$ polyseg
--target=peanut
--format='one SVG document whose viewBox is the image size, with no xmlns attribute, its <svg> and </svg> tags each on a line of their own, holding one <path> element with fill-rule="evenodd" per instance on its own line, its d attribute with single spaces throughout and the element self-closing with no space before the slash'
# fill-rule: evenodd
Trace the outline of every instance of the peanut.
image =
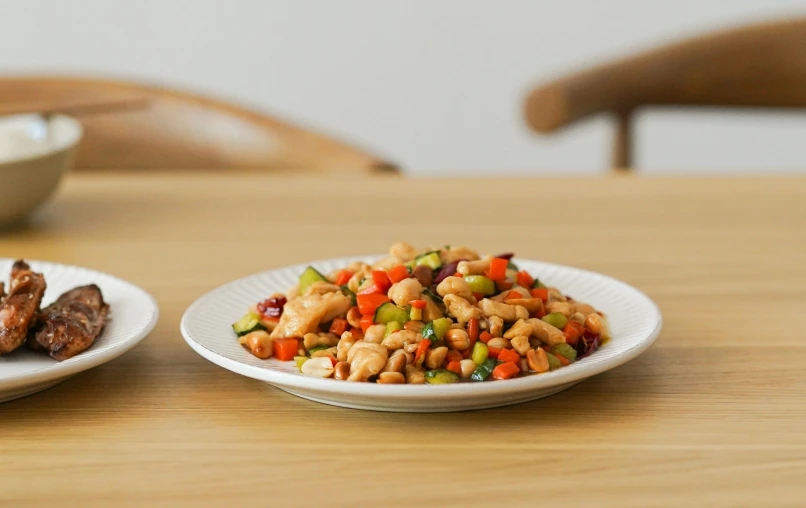
<svg viewBox="0 0 806 508">
<path fill-rule="evenodd" d="M 585 320 L 585 316 L 581 313 L 580 312 L 576 312 L 572 314 L 567 318 L 571 321 L 574 321 L 580 324 L 584 324 Z"/>
<path fill-rule="evenodd" d="M 407 361 L 405 354 L 393 354 L 387 361 L 384 367 L 381 372 L 404 372 Z"/>
<path fill-rule="evenodd" d="M 461 377 L 464 379 L 468 379 L 477 367 L 474 361 L 470 359 L 463 359 L 460 363 L 461 373 L 462 371 Z"/>
<path fill-rule="evenodd" d="M 510 340 L 504 338 L 498 337 L 499 338 L 494 338 L 487 342 L 487 347 L 504 348 L 511 348 Z"/>
<path fill-rule="evenodd" d="M 377 383 L 384 384 L 405 384 L 406 380 L 405 376 L 399 372 L 382 372 L 379 376 Z"/>
<path fill-rule="evenodd" d="M 330 377 L 334 372 L 334 366 L 329 358 L 319 357 L 321 358 L 312 358 L 306 361 L 302 364 L 301 371 L 304 374 L 309 376 L 325 378 Z"/>
<path fill-rule="evenodd" d="M 246 346 L 255 357 L 262 359 L 266 359 L 272 356 L 273 352 L 273 341 L 268 333 L 262 330 L 258 330 L 250 333 L 239 338 L 240 344 Z"/>
<path fill-rule="evenodd" d="M 334 370 L 334 378 L 338 380 L 345 380 L 349 377 L 350 371 L 350 364 L 344 361 L 340 361 L 335 365 Z"/>
<path fill-rule="evenodd" d="M 360 328 L 360 321 L 362 317 L 358 308 L 359 307 L 352 307 L 347 313 L 346 318 L 348 322 L 352 327 L 356 328 Z"/>
<path fill-rule="evenodd" d="M 423 287 L 429 287 L 433 282 L 433 273 L 430 267 L 424 265 L 420 265 L 415 267 L 412 271 L 412 275 L 418 280 Z"/>
<path fill-rule="evenodd" d="M 527 363 L 530 370 L 540 373 L 545 372 L 549 370 L 549 365 L 546 353 L 543 349 L 537 348 L 539 349 L 528 351 L 526 357 Z"/>
<path fill-rule="evenodd" d="M 593 333 L 599 334 L 603 340 L 610 338 L 610 334 L 605 322 L 602 317 L 595 313 L 588 315 L 585 319 L 585 325 L 586 329 Z"/>
<path fill-rule="evenodd" d="M 470 341 L 468 333 L 463 329 L 449 329 L 446 333 L 444 338 L 447 345 L 450 348 L 461 351 L 470 347 Z"/>
</svg>

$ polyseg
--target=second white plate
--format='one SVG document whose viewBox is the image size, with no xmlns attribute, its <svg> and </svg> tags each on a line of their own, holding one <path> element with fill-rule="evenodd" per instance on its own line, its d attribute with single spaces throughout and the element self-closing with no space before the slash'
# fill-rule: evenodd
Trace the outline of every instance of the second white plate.
<svg viewBox="0 0 806 508">
<path fill-rule="evenodd" d="M 64 292 L 78 286 L 94 283 L 100 287 L 105 300 L 110 306 L 109 320 L 102 333 L 89 349 L 67 360 L 59 362 L 46 355 L 32 352 L 24 346 L 6 356 L 0 356 L 0 403 L 44 390 L 75 374 L 111 360 L 129 350 L 147 336 L 157 322 L 159 314 L 157 304 L 149 294 L 134 285 L 110 275 L 84 268 L 47 262 L 28 261 L 33 270 L 44 274 L 47 287 L 41 307 L 46 306 Z M 0 277 L 7 278 L 14 260 L 0 258 Z"/>
<path fill-rule="evenodd" d="M 181 332 L 187 343 L 203 357 L 220 366 L 239 374 L 267 382 L 297 396 L 332 405 L 361 409 L 406 412 L 440 412 L 488 408 L 513 404 L 540 398 L 559 392 L 585 379 L 625 363 L 648 349 L 660 333 L 662 320 L 658 307 L 643 293 L 627 284 L 604 275 L 570 267 L 520 259 L 514 260 L 518 265 L 543 281 L 580 301 L 592 304 L 607 315 L 613 339 L 592 355 L 569 366 L 552 372 L 503 381 L 441 385 L 384 385 L 369 383 L 356 383 L 311 377 L 300 374 L 294 363 L 258 359 L 240 346 L 231 327 L 252 305 L 276 292 L 282 292 L 297 282 L 300 273 L 310 264 L 324 274 L 340 268 L 355 260 L 373 261 L 378 256 L 365 256 L 306 263 L 268 271 L 228 283 L 202 296 L 187 309 L 181 322 Z"/>
</svg>

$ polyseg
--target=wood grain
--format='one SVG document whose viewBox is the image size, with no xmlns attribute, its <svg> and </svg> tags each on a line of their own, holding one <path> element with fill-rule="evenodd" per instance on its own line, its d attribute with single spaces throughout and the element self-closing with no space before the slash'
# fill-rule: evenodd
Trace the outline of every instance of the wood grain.
<svg viewBox="0 0 806 508">
<path fill-rule="evenodd" d="M 624 507 L 677 506 L 800 506 L 806 494 L 806 382 L 806 343 L 799 327 L 806 297 L 805 178 L 643 179 L 628 176 L 593 179 L 499 180 L 405 180 L 394 176 L 365 179 L 341 179 L 184 173 L 152 175 L 72 175 L 55 201 L 27 224 L 0 237 L 1 255 L 80 264 L 126 278 L 152 292 L 161 306 L 161 320 L 150 337 L 123 357 L 75 377 L 46 392 L 0 406 L 0 505 L 17 506 L 54 503 L 85 506 L 267 505 L 390 506 L 581 506 Z M 200 294 L 236 277 L 303 260 L 381 251 L 400 238 L 419 244 L 472 244 L 484 251 L 515 251 L 518 255 L 593 269 L 622 279 L 645 291 L 662 309 L 666 326 L 655 346 L 636 360 L 550 398 L 506 408 L 454 414 L 385 414 L 335 408 L 292 397 L 266 384 L 230 373 L 200 358 L 185 345 L 177 329 L 182 312 Z"/>
<path fill-rule="evenodd" d="M 525 110 L 527 121 L 534 130 L 544 133 L 553 132 L 593 115 L 605 112 L 620 113 L 650 106 L 734 107 L 805 109 L 806 105 L 806 18 L 802 17 L 745 26 L 699 36 L 574 73 L 540 85 L 528 95 Z M 619 114 L 614 147 L 614 168 L 628 167 L 632 138 L 629 134 L 629 117 Z"/>
<path fill-rule="evenodd" d="M 33 103 L 82 103 L 120 100 L 126 98 L 148 101 L 148 108 L 139 108 L 81 117 L 84 133 L 75 162 L 76 170 L 103 171 L 227 170 L 240 169 L 319 173 L 326 172 L 353 174 L 397 171 L 394 165 L 346 143 L 269 115 L 219 100 L 188 92 L 130 82 L 74 77 L 0 76 L 0 109 L 17 106 L 29 109 Z"/>
</svg>

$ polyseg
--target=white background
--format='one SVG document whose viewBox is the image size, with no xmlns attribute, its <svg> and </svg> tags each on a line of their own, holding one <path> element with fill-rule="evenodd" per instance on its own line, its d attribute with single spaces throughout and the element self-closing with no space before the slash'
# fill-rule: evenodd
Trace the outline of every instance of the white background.
<svg viewBox="0 0 806 508">
<path fill-rule="evenodd" d="M 568 71 L 674 39 L 723 26 L 806 13 L 804 0 L 399 0 L 137 0 L 0 0 L 0 72 L 92 73 L 187 87 L 250 105 L 342 137 L 396 161 L 412 174 L 511 174 L 603 171 L 609 159 L 611 132 L 608 120 L 601 117 L 547 139 L 529 133 L 522 118 L 522 99 L 531 86 Z M 638 123 L 638 165 L 649 172 L 668 171 L 796 171 L 806 169 L 806 114 L 661 112 L 643 114 Z"/>
</svg>

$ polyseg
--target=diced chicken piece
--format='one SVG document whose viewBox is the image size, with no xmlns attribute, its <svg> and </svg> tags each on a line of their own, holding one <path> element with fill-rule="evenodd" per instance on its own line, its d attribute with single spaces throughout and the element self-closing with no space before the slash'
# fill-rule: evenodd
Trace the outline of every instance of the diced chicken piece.
<svg viewBox="0 0 806 508">
<path fill-rule="evenodd" d="M 514 322 L 520 319 L 528 319 L 529 315 L 528 311 L 524 307 L 517 305 L 511 305 L 504 303 L 498 302 L 488 299 L 484 299 L 479 303 L 479 307 L 486 317 L 498 316 L 506 322 Z"/>
<path fill-rule="evenodd" d="M 340 293 L 328 293 L 324 295 L 314 294 L 296 298 L 285 305 L 282 316 L 278 325 L 271 334 L 271 339 L 297 337 L 303 337 L 308 333 L 316 333 L 320 323 L 329 321 L 345 314 L 351 305 L 351 299 Z"/>
<path fill-rule="evenodd" d="M 340 292 L 341 288 L 337 285 L 322 281 L 318 281 L 312 283 L 306 290 L 304 296 L 309 296 L 313 294 L 317 294 L 322 295 L 329 293 Z"/>
<path fill-rule="evenodd" d="M 409 304 L 410 301 L 419 299 L 424 288 L 416 278 L 406 278 L 392 285 L 388 293 L 388 297 L 396 303 L 400 307 L 404 307 Z"/>
<path fill-rule="evenodd" d="M 449 314 L 456 318 L 461 323 L 466 323 L 472 319 L 477 319 L 481 318 L 482 312 L 479 308 L 474 306 L 464 299 L 456 295 L 449 294 L 445 297 L 444 301 L 447 307 Z"/>
</svg>

